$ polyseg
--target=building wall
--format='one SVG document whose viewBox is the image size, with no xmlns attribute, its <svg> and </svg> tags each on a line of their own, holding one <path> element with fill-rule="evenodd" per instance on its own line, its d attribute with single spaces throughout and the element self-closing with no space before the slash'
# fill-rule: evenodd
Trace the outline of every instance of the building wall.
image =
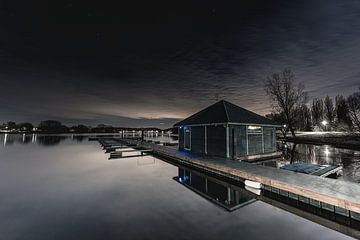
<svg viewBox="0 0 360 240">
<path fill-rule="evenodd" d="M 231 125 L 230 124 L 229 129 L 230 137 L 229 135 L 230 145 L 229 149 L 230 151 L 230 157 L 243 156 L 247 155 L 247 149 L 246 130 L 246 126 L 240 125 Z"/>
<path fill-rule="evenodd" d="M 229 125 L 229 157 L 234 158 L 249 155 L 274 152 L 276 149 L 276 144 L 275 127 L 258 127 L 258 129 L 249 129 L 248 126 L 242 125 Z M 184 150 L 184 133 L 186 129 L 191 129 L 191 149 L 190 151 L 197 154 L 223 157 L 227 157 L 227 142 L 226 127 L 222 125 L 212 126 L 179 127 L 179 150 Z"/>
<path fill-rule="evenodd" d="M 191 127 L 191 152 L 197 153 L 200 154 L 205 154 L 205 127 L 203 126 L 198 126 L 194 127 Z"/>
<path fill-rule="evenodd" d="M 218 125 L 220 126 L 207 126 L 207 151 L 208 155 L 213 156 L 226 157 L 226 128 L 222 125 Z"/>
<path fill-rule="evenodd" d="M 180 127 L 178 128 L 179 140 L 178 138 L 179 146 L 179 150 L 183 150 L 184 148 L 184 127 Z"/>
</svg>

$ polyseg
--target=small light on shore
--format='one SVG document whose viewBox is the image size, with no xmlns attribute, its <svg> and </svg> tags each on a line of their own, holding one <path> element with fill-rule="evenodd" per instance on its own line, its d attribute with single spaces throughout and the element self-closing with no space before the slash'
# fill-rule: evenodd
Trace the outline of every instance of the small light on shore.
<svg viewBox="0 0 360 240">
<path fill-rule="evenodd" d="M 324 126 L 325 126 L 329 123 L 325 120 L 324 120 L 320 123 Z"/>
</svg>

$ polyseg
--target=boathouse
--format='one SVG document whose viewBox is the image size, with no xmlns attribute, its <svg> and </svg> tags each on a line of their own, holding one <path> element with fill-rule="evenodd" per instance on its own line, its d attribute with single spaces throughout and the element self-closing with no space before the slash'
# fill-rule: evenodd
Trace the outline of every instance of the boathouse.
<svg viewBox="0 0 360 240">
<path fill-rule="evenodd" d="M 267 157 L 277 155 L 276 148 L 276 128 L 281 126 L 271 120 L 224 100 L 222 100 L 173 125 L 178 128 L 179 136 L 179 150 L 188 151 L 200 155 L 204 155 L 215 156 L 233 159 L 244 160 Z"/>
</svg>

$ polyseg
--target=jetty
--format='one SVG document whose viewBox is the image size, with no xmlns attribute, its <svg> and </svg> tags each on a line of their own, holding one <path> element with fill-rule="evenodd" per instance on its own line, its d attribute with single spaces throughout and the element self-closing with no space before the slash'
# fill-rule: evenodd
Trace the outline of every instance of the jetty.
<svg viewBox="0 0 360 240">
<path fill-rule="evenodd" d="M 335 165 L 321 165 L 317 164 L 301 163 L 293 163 L 281 167 L 281 169 L 282 169 L 295 172 L 303 173 L 317 176 L 322 177 L 327 177 L 331 175 L 336 175 L 336 177 L 340 171 L 341 173 L 342 167 L 343 166 Z"/>
<path fill-rule="evenodd" d="M 276 206 L 356 238 L 360 238 L 360 187 L 358 184 L 337 179 L 321 177 L 322 173 L 314 174 L 307 174 L 270 167 L 244 161 L 231 160 L 226 158 L 203 156 L 199 156 L 187 151 L 179 151 L 176 147 L 157 144 L 139 139 L 108 138 L 104 139 L 93 138 L 92 141 L 98 141 L 103 147 L 115 142 L 127 149 L 118 151 L 110 152 L 109 160 L 117 158 L 130 158 L 134 157 L 138 161 L 143 156 L 152 155 L 179 167 L 185 167 L 229 182 L 241 184 L 247 189 L 245 181 L 252 181 L 260 184 L 261 189 L 251 189 L 248 191 L 255 191 L 261 193 L 257 198 L 275 206 Z M 127 152 L 139 153 L 135 155 L 122 155 Z"/>
<path fill-rule="evenodd" d="M 90 141 L 98 141 L 101 145 L 105 151 L 105 153 L 110 153 L 110 155 L 109 159 L 134 157 L 147 155 L 152 152 L 152 150 L 147 148 L 142 147 L 139 141 L 134 142 L 130 142 L 122 140 L 118 138 L 110 137 L 102 138 L 98 138 L 92 137 L 94 138 L 89 138 Z M 135 155 L 124 155 L 124 153 L 135 153 Z"/>
<path fill-rule="evenodd" d="M 283 170 L 249 163 L 212 157 L 199 157 L 186 153 L 178 151 L 173 148 L 169 148 L 162 146 L 150 146 L 146 144 L 148 148 L 152 149 L 154 155 L 167 158 L 177 162 L 197 168 L 221 176 L 241 181 L 245 180 L 249 180 L 261 183 L 265 187 L 275 188 L 284 191 L 300 196 L 320 202 L 332 205 L 336 207 L 342 208 L 352 212 L 360 214 L 360 187 L 358 184 L 335 179 L 326 178 Z"/>
<path fill-rule="evenodd" d="M 320 205 L 330 204 L 334 209 L 346 211 L 347 215 L 360 219 L 360 185 L 358 184 L 341 180 L 321 177 L 314 175 L 299 173 L 270 167 L 232 160 L 224 158 L 203 156 L 197 156 L 189 152 L 181 151 L 174 147 L 170 146 L 164 146 L 139 140 L 129 139 L 111 138 L 113 139 L 97 139 L 102 145 L 106 146 L 108 142 L 116 141 L 124 146 L 135 146 L 133 152 L 149 153 L 172 162 L 210 173 L 214 175 L 233 180 L 240 181 L 249 180 L 261 183 L 264 189 L 276 189 L 279 191 L 286 191 L 289 195 L 294 194 L 300 197 L 306 198 L 310 201 L 316 201 Z M 119 156 L 123 153 L 113 153 L 114 156 L 118 154 Z"/>
</svg>

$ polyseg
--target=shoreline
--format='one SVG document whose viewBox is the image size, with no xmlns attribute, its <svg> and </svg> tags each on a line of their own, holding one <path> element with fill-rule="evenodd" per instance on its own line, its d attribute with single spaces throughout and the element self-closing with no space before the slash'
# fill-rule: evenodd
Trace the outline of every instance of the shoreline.
<svg viewBox="0 0 360 240">
<path fill-rule="evenodd" d="M 329 145 L 338 148 L 356 150 L 360 150 L 360 134 L 334 134 L 328 133 L 330 134 L 304 134 L 296 137 L 288 136 L 285 138 L 279 138 L 279 140 L 285 141 L 302 144 L 326 145 Z"/>
</svg>

